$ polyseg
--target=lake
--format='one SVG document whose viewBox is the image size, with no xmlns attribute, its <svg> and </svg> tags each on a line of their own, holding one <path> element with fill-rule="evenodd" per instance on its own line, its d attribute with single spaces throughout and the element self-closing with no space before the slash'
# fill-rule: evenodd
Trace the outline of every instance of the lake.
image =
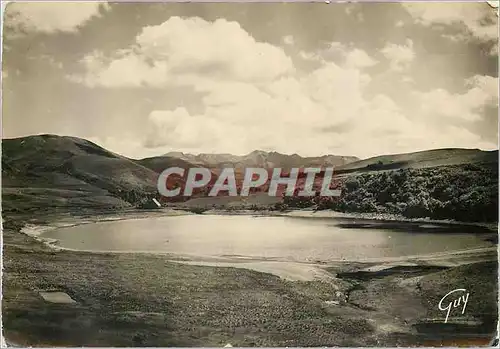
<svg viewBox="0 0 500 349">
<path fill-rule="evenodd" d="M 346 218 L 323 218 L 273 217 L 237 215 L 184 215 L 101 222 L 61 228 L 43 233 L 40 237 L 58 240 L 57 246 L 70 249 L 96 251 L 115 251 L 165 253 L 211 257 L 245 257 L 263 259 L 302 262 L 323 262 L 341 260 L 363 260 L 377 258 L 397 257 L 430 254 L 494 246 L 486 239 L 491 236 L 483 228 L 460 225 L 380 221 Z"/>
</svg>

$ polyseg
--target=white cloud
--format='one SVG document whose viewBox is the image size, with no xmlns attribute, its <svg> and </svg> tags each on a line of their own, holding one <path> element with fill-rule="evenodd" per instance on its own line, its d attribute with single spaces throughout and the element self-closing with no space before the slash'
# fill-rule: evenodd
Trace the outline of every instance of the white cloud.
<svg viewBox="0 0 500 349">
<path fill-rule="evenodd" d="M 5 16 L 6 26 L 15 31 L 22 31 L 31 32 L 36 31 L 50 33 L 61 31 L 66 32 L 71 32 L 75 31 L 86 22 L 93 17 L 100 15 L 100 9 L 105 10 L 108 8 L 107 3 L 91 2 L 27 2 L 23 3 L 11 3 L 7 5 Z"/>
<path fill-rule="evenodd" d="M 303 51 L 299 52 L 299 57 L 305 60 L 313 61 L 342 63 L 343 66 L 349 68 L 367 68 L 375 65 L 379 62 L 369 56 L 365 51 L 358 48 L 350 47 L 339 42 L 330 42 L 325 49 L 320 50 L 316 52 L 307 52 Z"/>
<path fill-rule="evenodd" d="M 315 52 L 301 51 L 298 54 L 298 56 L 302 59 L 306 61 L 322 61 L 323 59 L 319 54 Z"/>
<path fill-rule="evenodd" d="M 344 44 L 339 42 L 328 42 L 324 47 L 313 52 L 301 51 L 300 50 L 299 55 L 302 59 L 309 60 L 318 61 L 331 60 L 335 60 L 335 58 L 343 58 L 348 51 L 348 47 Z"/>
<path fill-rule="evenodd" d="M 145 27 L 136 38 L 136 45 L 126 50 L 121 51 L 115 59 L 108 61 L 98 53 L 94 53 L 85 58 L 83 62 L 87 67 L 87 76 L 73 79 L 82 81 L 89 85 L 117 86 L 139 86 L 143 84 L 158 86 L 169 84 L 174 80 L 180 81 L 193 75 L 240 81 L 264 81 L 293 72 L 292 60 L 279 48 L 266 43 L 257 42 L 235 22 L 219 19 L 212 23 L 199 18 L 186 18 L 172 17 L 160 25 Z"/>
<path fill-rule="evenodd" d="M 477 77 L 470 81 L 469 90 L 463 94 L 451 94 L 445 91 L 435 90 L 414 95 L 415 104 L 422 107 L 412 112 L 408 109 L 403 109 L 384 94 L 367 99 L 363 93 L 369 82 L 369 78 L 356 69 L 344 69 L 332 63 L 328 63 L 310 74 L 299 77 L 282 78 L 259 87 L 246 83 L 212 81 L 200 84 L 199 89 L 208 93 L 203 100 L 206 109 L 201 114 L 191 115 L 184 109 L 156 111 L 149 116 L 147 139 L 162 140 L 156 143 L 150 142 L 149 146 L 159 146 L 163 151 L 178 150 L 189 152 L 228 152 L 243 154 L 258 148 L 271 149 L 283 152 L 310 155 L 321 153 L 331 153 L 354 154 L 365 157 L 386 153 L 412 151 L 441 147 L 496 148 L 496 144 L 485 142 L 464 126 L 481 118 L 481 108 L 490 103 L 494 103 L 494 88 L 495 78 Z"/>
<path fill-rule="evenodd" d="M 408 2 L 402 4 L 415 19 L 417 23 L 427 26 L 434 24 L 442 24 L 446 25 L 457 24 L 462 24 L 468 34 L 481 40 L 498 40 L 498 24 L 497 17 L 494 10 L 482 2 L 478 3 L 457 2 L 453 3 L 438 2 L 434 3 L 430 2 L 412 3 Z"/>
<path fill-rule="evenodd" d="M 480 120 L 484 117 L 482 113 L 485 107 L 490 106 L 498 108 L 498 78 L 477 75 L 465 82 L 468 89 L 464 94 L 454 94 L 442 89 L 437 89 L 426 92 L 415 92 L 420 107 L 418 111 L 423 118 L 431 119 L 442 124 L 463 124 Z"/>
<path fill-rule="evenodd" d="M 168 70 L 165 62 L 157 62 L 152 65 L 148 64 L 146 57 L 136 54 L 131 50 L 126 50 L 119 53 L 117 59 L 109 59 L 103 56 L 101 52 L 96 51 L 84 57 L 81 62 L 86 68 L 86 72 L 85 76 L 71 75 L 67 77 L 74 82 L 81 82 L 91 87 L 95 86 L 114 87 L 139 87 L 144 85 L 155 86 L 163 86 L 168 79 Z"/>
<path fill-rule="evenodd" d="M 79 80 L 91 86 L 98 85 L 107 87 L 144 86 L 157 87 L 187 85 L 201 95 L 202 108 L 195 113 L 180 105 L 170 109 L 152 111 L 149 115 L 138 115 L 144 120 L 142 129 L 136 130 L 134 149 L 123 149 L 136 157 L 140 146 L 144 154 L 161 154 L 171 150 L 190 152 L 229 152 L 237 154 L 248 153 L 257 148 L 306 155 L 332 153 L 368 156 L 399 151 L 410 151 L 446 146 L 477 147 L 481 140 L 460 126 L 474 119 L 481 103 L 488 103 L 492 90 L 492 82 L 486 77 L 477 77 L 470 81 L 469 91 L 461 95 L 453 95 L 447 92 L 435 91 L 413 95 L 417 105 L 424 101 L 433 107 L 414 114 L 411 108 L 399 106 L 387 96 L 379 94 L 369 98 L 365 92 L 372 79 L 362 69 L 376 64 L 375 60 L 358 48 L 332 43 L 324 52 L 302 53 L 306 57 L 315 60 L 316 68 L 308 72 L 296 70 L 291 60 L 280 47 L 257 42 L 237 24 L 223 20 L 207 22 L 198 18 L 172 18 L 161 25 L 145 28 L 137 38 L 135 45 L 119 52 L 113 57 L 105 57 L 97 51 L 87 56 L 83 63 L 88 73 Z M 412 43 L 408 41 L 407 46 L 387 45 L 384 52 L 397 70 L 413 61 Z M 454 119 L 454 123 L 434 122 L 435 108 L 443 108 L 456 102 L 443 116 Z M 471 114 L 463 115 L 458 112 L 470 109 Z M 115 140 L 106 140 L 113 146 L 120 143 Z"/>
<path fill-rule="evenodd" d="M 220 129 L 218 120 L 210 120 L 205 117 L 191 116 L 186 109 L 181 107 L 171 111 L 154 111 L 149 115 L 148 122 L 149 132 L 145 138 L 147 147 L 154 148 L 165 144 L 174 143 L 177 147 L 186 148 L 195 148 L 200 144 L 209 144 L 217 141 L 217 137 L 224 137 L 223 131 L 228 129 L 227 125 Z"/>
<path fill-rule="evenodd" d="M 334 50 L 345 51 L 347 49 L 345 44 L 338 42 L 330 42 L 328 45 L 328 49 L 330 50 Z"/>
<path fill-rule="evenodd" d="M 365 51 L 358 49 L 354 49 L 346 54 L 345 59 L 345 63 L 347 67 L 352 67 L 356 68 L 357 67 L 361 68 L 370 67 L 378 63 L 377 62 L 377 61 L 370 57 Z"/>
<path fill-rule="evenodd" d="M 387 43 L 385 47 L 381 51 L 384 56 L 390 61 L 390 65 L 391 69 L 397 71 L 401 71 L 407 68 L 415 58 L 415 53 L 413 49 L 413 43 L 411 39 L 406 39 L 406 45 L 399 45 L 391 43 Z"/>
<path fill-rule="evenodd" d="M 322 128 L 334 127 L 345 122 L 355 122 L 360 114 L 367 115 L 376 109 L 383 115 L 387 106 L 364 100 L 362 93 L 370 80 L 368 76 L 355 69 L 347 69 L 330 62 L 325 64 L 311 73 L 301 76 L 283 77 L 259 86 L 245 82 L 226 82 L 201 79 L 194 85 L 197 90 L 206 94 L 203 100 L 205 111 L 197 115 L 191 115 L 183 108 L 161 111 L 155 111 L 150 114 L 147 134 L 148 146 L 165 146 L 165 150 L 178 149 L 195 152 L 199 151 L 210 152 L 230 151 L 237 153 L 251 152 L 255 147 L 275 149 L 284 152 L 294 152 L 311 155 L 318 152 L 318 146 L 326 152 L 330 145 L 340 142 L 330 133 L 320 132 Z M 377 124 L 364 120 L 364 125 Z M 360 130 L 353 130 L 356 134 Z"/>
</svg>

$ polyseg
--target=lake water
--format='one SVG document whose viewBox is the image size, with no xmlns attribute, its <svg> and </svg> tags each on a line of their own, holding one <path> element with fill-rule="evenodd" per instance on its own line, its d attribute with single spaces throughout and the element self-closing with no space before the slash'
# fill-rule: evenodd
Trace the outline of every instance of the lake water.
<svg viewBox="0 0 500 349">
<path fill-rule="evenodd" d="M 43 238 L 57 239 L 60 247 L 80 250 L 103 251 L 133 251 L 214 257 L 241 256 L 253 258 L 302 262 L 311 262 L 341 260 L 361 260 L 375 258 L 407 256 L 438 253 L 494 246 L 486 238 L 492 234 L 485 234 L 481 228 L 472 228 L 468 226 L 378 221 L 355 219 L 279 217 L 204 215 L 186 215 L 94 223 L 57 229 L 42 234 Z"/>
</svg>

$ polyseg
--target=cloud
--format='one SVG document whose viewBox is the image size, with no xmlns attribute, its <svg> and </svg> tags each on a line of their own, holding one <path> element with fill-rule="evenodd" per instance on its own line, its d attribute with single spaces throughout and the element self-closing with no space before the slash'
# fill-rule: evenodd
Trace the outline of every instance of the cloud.
<svg viewBox="0 0 500 349">
<path fill-rule="evenodd" d="M 75 82 L 79 82 L 91 87 L 97 86 L 101 86 L 110 88 L 115 87 L 130 87 L 153 86 L 159 87 L 165 85 L 169 77 L 169 71 L 165 62 L 157 62 L 151 65 L 145 56 L 135 54 L 133 50 L 125 50 L 117 53 L 116 57 L 112 59 L 105 57 L 102 52 L 96 51 L 89 54 L 84 57 L 81 62 L 85 67 L 86 71 L 85 75 L 68 75 L 68 79 Z"/>
<path fill-rule="evenodd" d="M 378 62 L 370 56 L 364 50 L 357 48 L 348 46 L 339 42 L 330 42 L 324 49 L 313 52 L 307 52 L 303 51 L 299 52 L 299 57 L 305 60 L 311 61 L 328 62 L 335 62 L 341 64 L 345 67 L 350 68 L 367 68 L 376 65 Z"/>
<path fill-rule="evenodd" d="M 185 148 L 190 148 L 197 147 L 200 143 L 205 144 L 216 141 L 217 136 L 225 136 L 217 131 L 227 130 L 227 124 L 222 130 L 219 126 L 217 120 L 209 120 L 203 117 L 191 116 L 185 108 L 180 107 L 170 111 L 153 111 L 148 118 L 148 122 L 149 132 L 145 139 L 145 146 L 149 148 L 155 148 L 170 144 L 174 144 L 178 147 Z"/>
<path fill-rule="evenodd" d="M 461 25 L 463 29 L 462 31 L 467 36 L 461 36 L 462 39 L 473 37 L 482 41 L 498 41 L 498 21 L 496 11 L 489 7 L 483 2 L 477 3 L 469 3 L 465 2 L 461 3 L 443 3 L 415 3 L 401 3 L 414 19 L 418 23 L 425 26 L 430 26 L 434 24 L 448 25 L 448 26 L 456 24 Z"/>
<path fill-rule="evenodd" d="M 219 19 L 214 22 L 209 22 L 199 18 L 186 18 L 173 17 L 159 25 L 145 27 L 137 37 L 134 46 L 119 52 L 112 59 L 108 59 L 98 52 L 88 55 L 82 62 L 87 68 L 86 76 L 71 76 L 72 80 L 79 81 L 91 86 L 100 85 L 108 87 L 135 86 L 147 85 L 160 86 L 191 79 L 193 75 L 216 79 L 246 81 L 265 81 L 293 72 L 292 61 L 281 48 L 254 40 L 237 22 L 230 22 L 224 19 Z"/>
<path fill-rule="evenodd" d="M 413 49 L 413 42 L 410 38 L 406 40 L 406 45 L 399 45 L 391 43 L 387 43 L 385 47 L 380 52 L 390 61 L 390 65 L 391 69 L 397 71 L 401 71 L 407 68 L 411 64 L 415 57 L 415 53 Z"/>
<path fill-rule="evenodd" d="M 476 75 L 466 81 L 467 90 L 463 93 L 451 93 L 443 89 L 436 89 L 426 92 L 414 92 L 417 101 L 419 106 L 416 112 L 420 115 L 420 118 L 441 126 L 452 125 L 465 126 L 471 123 L 483 120 L 487 107 L 498 109 L 498 78 Z"/>
<path fill-rule="evenodd" d="M 345 63 L 347 67 L 352 67 L 356 68 L 357 67 L 361 68 L 370 67 L 378 63 L 378 62 L 369 56 L 365 51 L 358 49 L 354 49 L 346 54 L 345 57 Z"/>
<path fill-rule="evenodd" d="M 478 76 L 468 81 L 467 90 L 464 94 L 453 94 L 445 90 L 434 90 L 412 94 L 414 106 L 399 105 L 386 94 L 367 94 L 372 79 L 364 70 L 378 63 L 360 48 L 332 42 L 325 48 L 316 52 L 302 52 L 303 58 L 314 60 L 314 67 L 309 70 L 298 70 L 282 49 L 267 43 L 258 42 L 236 23 L 223 20 L 210 22 L 197 18 L 182 18 L 174 17 L 160 25 L 147 27 L 137 36 L 134 44 L 109 56 L 96 52 L 89 53 L 82 62 L 87 74 L 71 78 L 89 86 L 152 88 L 187 86 L 200 98 L 200 108 L 191 109 L 181 103 L 173 107 L 158 107 L 136 117 L 141 118 L 140 127 L 127 149 L 128 154 L 161 154 L 173 150 L 188 152 L 229 152 L 237 154 L 249 153 L 256 148 L 311 156 L 325 153 L 350 154 L 365 157 L 386 153 L 412 151 L 440 147 L 493 147 L 465 128 L 469 123 L 482 117 L 480 108 L 492 102 L 495 78 Z M 394 69 L 403 69 L 414 60 L 412 42 L 408 41 L 405 45 L 388 44 L 382 50 Z M 99 144 L 115 146 L 121 142 L 108 138 Z"/>
<path fill-rule="evenodd" d="M 330 61 L 307 75 L 283 77 L 257 85 L 246 82 L 225 81 L 201 79 L 193 85 L 198 91 L 206 94 L 203 98 L 204 112 L 197 114 L 191 114 L 184 108 L 153 111 L 148 117 L 148 130 L 144 141 L 147 147 L 166 147 L 165 151 L 172 149 L 181 149 L 185 151 L 220 152 L 224 150 L 242 154 L 254 150 L 257 146 L 264 149 L 311 154 L 316 153 L 319 143 L 327 150 L 330 144 L 336 144 L 334 135 L 318 132 L 318 127 L 329 128 L 346 122 L 355 121 L 358 115 L 372 112 L 375 107 L 383 116 L 388 105 L 378 104 L 377 100 L 365 101 L 362 94 L 370 80 L 368 76 L 353 68 L 343 68 Z"/>
<path fill-rule="evenodd" d="M 462 94 L 452 94 L 443 90 L 434 90 L 414 95 L 415 105 L 422 107 L 412 110 L 399 107 L 389 96 L 379 94 L 367 99 L 364 92 L 370 81 L 369 77 L 354 69 L 345 69 L 330 62 L 305 76 L 282 78 L 259 87 L 246 83 L 212 81 L 201 84 L 197 87 L 207 93 L 203 100 L 205 110 L 198 114 L 190 114 L 183 108 L 153 111 L 149 116 L 148 130 L 145 142 L 151 147 L 159 147 L 157 153 L 178 150 L 189 152 L 230 152 L 240 154 L 248 153 L 256 148 L 308 155 L 323 153 L 355 154 L 364 157 L 393 152 L 408 152 L 439 147 L 496 148 L 496 143 L 483 141 L 480 136 L 468 131 L 467 125 L 483 117 L 482 112 L 484 106 L 495 102 L 495 78 L 478 76 L 469 81 L 468 90 Z"/>
<path fill-rule="evenodd" d="M 101 2 L 27 2 L 24 3 L 11 3 L 7 5 L 5 15 L 5 26 L 9 32 L 20 34 L 24 32 L 43 32 L 47 33 L 64 32 L 73 32 L 93 17 L 101 16 L 101 10 L 106 11 L 108 7 L 107 3 Z"/>
</svg>

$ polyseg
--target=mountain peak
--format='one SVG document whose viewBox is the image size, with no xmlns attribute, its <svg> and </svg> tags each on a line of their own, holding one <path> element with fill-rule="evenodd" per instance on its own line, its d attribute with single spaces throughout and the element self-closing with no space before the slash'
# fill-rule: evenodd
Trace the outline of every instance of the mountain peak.
<svg viewBox="0 0 500 349">
<path fill-rule="evenodd" d="M 224 153 L 212 154 L 202 153 L 197 155 L 193 155 L 188 153 L 176 152 L 168 152 L 165 156 L 175 157 L 193 163 L 206 166 L 220 168 L 230 166 L 237 168 L 254 167 L 261 167 L 265 168 L 276 167 L 282 167 L 286 168 L 310 166 L 336 166 L 343 165 L 360 159 L 355 158 L 329 155 L 320 157 L 303 157 L 296 153 L 291 155 L 285 154 L 275 151 L 265 151 L 260 149 L 256 149 L 246 155 L 235 155 Z"/>
</svg>

